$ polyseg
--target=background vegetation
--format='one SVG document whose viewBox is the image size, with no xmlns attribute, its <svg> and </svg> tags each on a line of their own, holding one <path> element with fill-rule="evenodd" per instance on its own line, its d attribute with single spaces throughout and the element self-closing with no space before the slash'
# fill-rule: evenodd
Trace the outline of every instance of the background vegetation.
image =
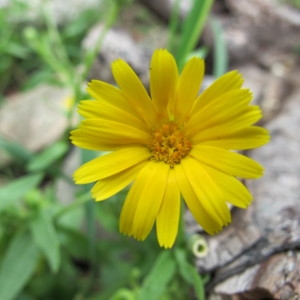
<svg viewBox="0 0 300 300">
<path fill-rule="evenodd" d="M 46 83 L 68 88 L 72 91 L 70 97 L 73 101 L 66 114 L 69 126 L 62 138 L 39 153 L 30 152 L 19 144 L 0 137 L 0 147 L 12 157 L 11 163 L 1 167 L 0 206 L 0 300 L 67 299 L 79 300 L 84 299 L 94 300 L 109 299 L 205 299 L 204 286 L 207 279 L 199 275 L 193 264 L 193 255 L 187 237 L 183 236 L 175 249 L 167 251 L 158 248 L 155 235 L 151 235 L 143 244 L 118 234 L 118 219 L 122 203 L 126 194 L 126 190 L 100 204 L 94 203 L 90 196 L 90 186 L 77 187 L 76 196 L 71 203 L 63 203 L 58 199 L 56 191 L 57 181 L 63 180 L 70 185 L 74 185 L 72 178 L 65 175 L 62 169 L 63 162 L 73 149 L 68 138 L 72 120 L 78 101 L 86 97 L 83 87 L 86 82 L 87 75 L 96 56 L 101 50 L 101 43 L 106 33 L 126 6 L 135 5 L 135 1 L 108 0 L 103 2 L 105 9 L 85 11 L 74 21 L 58 26 L 46 1 L 41 16 L 36 24 L 18 21 L 28 8 L 24 2 L 11 0 L 11 5 L 0 9 L 0 105 L 6 101 L 6 97 L 12 93 L 30 90 L 41 84 Z M 199 48 L 198 43 L 204 25 L 207 21 L 213 0 L 201 1 L 194 0 L 191 11 L 182 22 L 179 17 L 179 1 L 175 2 L 169 28 L 168 48 L 175 56 L 180 69 L 190 54 L 203 56 L 209 51 L 205 47 Z M 217 21 L 210 20 L 218 50 L 214 54 L 214 75 L 218 76 L 226 71 L 227 60 L 221 28 Z M 90 28 L 98 22 L 103 22 L 105 26 L 95 48 L 84 52 L 81 47 L 82 40 Z M 81 150 L 81 162 L 86 161 L 99 154 Z"/>
</svg>

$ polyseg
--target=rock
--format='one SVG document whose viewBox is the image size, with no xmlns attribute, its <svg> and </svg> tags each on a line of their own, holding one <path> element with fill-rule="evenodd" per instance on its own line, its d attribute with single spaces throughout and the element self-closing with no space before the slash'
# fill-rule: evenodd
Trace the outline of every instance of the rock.
<svg viewBox="0 0 300 300">
<path fill-rule="evenodd" d="M 263 118 L 261 123 L 264 123 L 268 122 L 276 116 L 281 110 L 284 104 L 286 99 L 290 95 L 291 89 L 290 76 L 295 76 L 287 70 L 284 72 L 279 74 L 276 71 L 272 72 L 265 70 L 260 67 L 256 65 L 248 63 L 240 66 L 234 66 L 234 69 L 236 69 L 242 74 L 245 79 L 244 88 L 250 88 L 253 93 L 253 104 L 259 105 L 263 112 Z"/>
<path fill-rule="evenodd" d="M 289 54 L 288 58 L 296 55 L 292 53 L 297 49 L 300 36 L 300 11 L 290 6 L 282 4 L 283 1 L 263 0 L 244 0 L 240 1 L 232 0 L 226 0 L 227 11 L 214 13 L 214 16 L 221 22 L 225 40 L 231 63 L 250 61 L 264 65 L 268 61 L 270 56 L 277 59 L 283 54 Z M 213 49 L 214 41 L 211 29 L 207 26 L 203 36 L 204 43 Z"/>
<path fill-rule="evenodd" d="M 148 79 L 149 64 L 153 51 L 158 48 L 162 48 L 166 47 L 168 34 L 168 30 L 163 22 L 152 14 L 142 5 L 137 2 L 124 8 L 120 14 L 115 26 L 107 31 L 102 42 L 98 56 L 94 62 L 88 79 L 100 79 L 111 83 L 115 83 L 112 77 L 111 70 L 111 62 L 119 58 L 124 60 L 129 63 L 141 79 L 144 84 L 148 85 Z M 104 25 L 100 23 L 93 27 L 86 36 L 83 42 L 83 49 L 87 50 L 94 48 L 104 29 Z"/>
<path fill-rule="evenodd" d="M 114 82 L 111 71 L 111 64 L 115 59 L 121 58 L 131 65 L 138 75 L 145 81 L 148 75 L 148 70 L 149 62 L 152 52 L 148 53 L 137 44 L 127 32 L 121 29 L 111 29 L 106 33 L 97 58 L 93 65 L 88 79 L 98 79 L 109 82 Z M 104 25 L 100 24 L 92 28 L 86 37 L 83 42 L 83 49 L 89 49 L 95 47 L 98 39 L 104 29 Z"/>
<path fill-rule="evenodd" d="M 300 116 L 299 118 L 300 105 L 299 96 L 300 90 L 298 89 L 287 99 L 284 107 L 280 115 L 268 124 L 272 139 L 269 144 L 253 152 L 253 158 L 262 162 L 265 167 L 265 175 L 261 180 L 251 182 L 250 186 L 253 191 L 254 197 L 261 200 L 254 201 L 257 208 L 257 220 L 260 226 L 269 227 L 269 230 L 273 231 L 273 225 L 281 223 L 283 225 L 281 218 L 282 216 L 287 217 L 284 213 L 293 214 L 299 213 L 297 203 L 300 190 L 300 163 L 299 159 L 300 147 L 300 143 L 297 132 L 294 128 L 299 128 L 300 124 Z M 278 221 L 274 217 L 270 223 L 270 215 L 279 217 Z M 293 220 L 291 215 L 287 220 Z"/>
<path fill-rule="evenodd" d="M 177 1 L 173 0 L 141 0 L 141 4 L 142 3 L 148 7 L 165 20 L 169 20 L 170 17 L 172 12 L 173 7 Z M 191 1 L 183 0 L 184 1 L 180 1 L 180 17 L 184 17 L 190 9 L 191 7 Z"/>
<path fill-rule="evenodd" d="M 245 17 L 252 18 L 253 22 L 257 24 L 261 22 L 262 23 L 271 25 L 274 24 L 278 27 L 286 29 L 287 27 L 291 26 L 300 27 L 300 19 L 299 17 L 300 11 L 296 9 L 292 6 L 285 4 L 288 1 L 276 2 L 272 0 L 240 0 L 238 3 L 234 0 L 225 0 L 227 5 L 233 13 L 241 15 Z M 270 39 L 274 37 L 273 35 L 270 36 L 266 35 L 267 38 Z M 267 31 L 263 33 L 269 32 L 269 28 L 263 28 Z M 272 40 L 274 42 L 280 42 L 276 41 Z"/>
<path fill-rule="evenodd" d="M 18 143 L 28 150 L 33 152 L 38 151 L 50 145 L 63 135 L 68 126 L 66 112 L 70 94 L 70 91 L 56 87 L 47 85 L 41 85 L 30 91 L 13 95 L 8 97 L 0 109 L 0 136 L 9 141 Z"/>
<path fill-rule="evenodd" d="M 261 264 L 248 268 L 242 273 L 226 280 L 215 289 L 215 293 L 208 300 L 233 300 L 254 299 L 252 300 L 267 299 L 293 300 L 298 299 L 300 292 L 300 251 L 288 251 L 290 252 L 276 254 Z M 243 294 L 245 290 L 249 291 L 257 289 L 257 287 L 264 287 L 264 298 L 260 298 L 257 292 L 253 298 L 242 298 L 238 298 L 238 294 Z M 266 298 L 266 293 L 268 293 L 268 298 Z M 237 296 L 233 296 L 234 293 Z"/>
<path fill-rule="evenodd" d="M 263 288 L 258 287 L 250 290 L 246 290 L 242 292 L 232 294 L 220 293 L 213 295 L 210 300 L 276 300 L 271 293 L 267 290 Z"/>
</svg>

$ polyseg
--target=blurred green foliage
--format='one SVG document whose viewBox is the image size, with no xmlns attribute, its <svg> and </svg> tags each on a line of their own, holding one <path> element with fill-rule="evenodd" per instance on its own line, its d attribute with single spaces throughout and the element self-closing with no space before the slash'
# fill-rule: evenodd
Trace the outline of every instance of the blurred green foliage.
<svg viewBox="0 0 300 300">
<path fill-rule="evenodd" d="M 24 16 L 24 11 L 28 10 L 28 5 L 25 1 L 11 0 L 9 4 L 0 8 L 0 79 L 0 95 L 4 95 L 11 92 L 21 89 L 29 89 L 44 82 L 59 83 L 59 79 L 53 71 L 52 66 L 53 62 L 45 60 L 46 55 L 51 59 L 51 52 L 58 49 L 55 44 L 57 41 L 49 29 L 46 18 L 41 17 L 31 26 Z M 82 58 L 82 48 L 79 46 L 86 33 L 91 26 L 101 19 L 104 13 L 103 9 L 95 10 L 90 9 L 82 12 L 74 21 L 63 24 L 59 26 L 59 38 L 64 47 L 69 63 L 73 66 L 80 65 Z M 63 65 L 68 62 L 61 56 L 59 63 Z M 37 56 L 37 47 L 43 47 L 43 53 L 39 51 Z M 48 47 L 51 43 L 51 48 Z"/>
<path fill-rule="evenodd" d="M 143 244 L 118 233 L 118 220 L 122 204 L 127 191 L 123 191 L 100 205 L 91 200 L 88 186 L 77 188 L 72 202 L 62 199 L 57 192 L 57 186 L 62 182 L 71 189 L 75 190 L 73 180 L 64 174 L 63 161 L 72 151 L 67 132 L 64 137 L 39 153 L 30 152 L 17 143 L 0 138 L 0 148 L 11 156 L 11 163 L 0 170 L 2 182 L 0 188 L 0 300 L 33 300 L 37 299 L 50 300 L 54 299 L 121 300 L 160 300 L 205 299 L 204 286 L 207 279 L 199 275 L 193 264 L 193 254 L 187 244 L 185 235 L 173 250 L 163 250 L 158 248 L 154 233 Z M 73 22 L 62 25 L 57 25 L 47 6 L 47 0 L 39 23 L 17 22 L 28 7 L 17 0 L 12 0 L 10 5 L 0 10 L 0 93 L 3 100 L 6 94 L 16 90 L 29 89 L 41 83 L 50 82 L 72 89 L 74 104 L 66 118 L 71 119 L 79 100 L 83 98 L 81 87 L 100 47 L 106 32 L 112 25 L 125 5 L 134 5 L 133 0 L 106 0 L 104 14 L 99 10 L 85 11 Z M 169 50 L 175 53 L 178 65 L 182 66 L 189 56 L 197 54 L 203 57 L 208 50 L 204 47 L 199 47 L 198 42 L 213 1 L 194 1 L 191 11 L 185 20 L 180 21 L 178 13 L 178 0 L 175 4 L 170 24 Z M 218 23 L 212 23 L 218 50 L 215 54 L 215 75 L 219 76 L 226 71 L 226 51 L 222 37 L 222 31 Z M 95 48 L 83 53 L 80 44 L 88 29 L 98 21 L 104 22 L 104 29 Z M 81 151 L 81 162 L 87 161 L 98 153 Z"/>
<path fill-rule="evenodd" d="M 296 8 L 300 9 L 300 0 L 281 0 L 282 3 L 288 4 Z"/>
</svg>

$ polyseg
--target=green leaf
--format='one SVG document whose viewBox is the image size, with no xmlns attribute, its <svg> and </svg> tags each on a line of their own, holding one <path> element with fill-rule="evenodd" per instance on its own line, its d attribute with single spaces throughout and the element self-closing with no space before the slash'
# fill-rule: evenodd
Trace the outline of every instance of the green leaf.
<svg viewBox="0 0 300 300">
<path fill-rule="evenodd" d="M 87 257 L 89 252 L 89 249 L 88 240 L 87 236 L 80 231 L 75 229 L 70 228 L 66 226 L 60 224 L 59 227 L 59 237 L 63 248 L 67 249 L 68 254 L 74 257 Z"/>
<path fill-rule="evenodd" d="M 176 261 L 178 268 L 179 273 L 182 277 L 187 283 L 192 284 L 191 276 L 190 272 L 189 263 L 187 262 L 186 253 L 181 249 L 175 249 L 174 253 Z"/>
<path fill-rule="evenodd" d="M 152 269 L 148 275 L 145 279 L 140 291 L 138 299 L 141 300 L 153 300 L 160 299 L 160 297 L 166 289 L 167 286 L 171 279 L 174 277 L 176 269 L 176 265 L 171 251 L 167 250 L 161 253 L 157 259 Z"/>
<path fill-rule="evenodd" d="M 12 181 L 8 184 L 5 186 L 0 187 L 0 212 L 8 206 L 14 204 L 14 202 L 20 200 L 21 196 L 22 197 L 31 190 L 35 188 L 40 182 L 42 178 L 42 174 L 36 174 L 32 175 L 24 176 L 18 179 Z"/>
<path fill-rule="evenodd" d="M 202 47 L 201 47 L 190 52 L 187 57 L 187 60 L 191 59 L 191 58 L 196 56 L 197 57 L 203 58 L 203 59 L 207 57 L 208 53 L 208 48 L 204 46 Z"/>
<path fill-rule="evenodd" d="M 214 77 L 218 78 L 226 72 L 228 68 L 228 58 L 226 44 L 224 37 L 222 26 L 218 20 L 212 19 L 210 23 L 213 32 L 214 40 L 214 50 L 213 69 L 213 73 Z"/>
<path fill-rule="evenodd" d="M 178 64 L 180 70 L 181 70 L 189 53 L 193 50 L 200 39 L 202 32 L 208 16 L 211 8 L 214 1 L 212 0 L 198 1 L 200 0 L 194 0 L 191 8 L 188 15 L 184 21 L 183 26 L 183 30 L 181 36 L 179 47 L 175 57 Z"/>
<path fill-rule="evenodd" d="M 0 147 L 7 152 L 7 153 L 15 158 L 21 162 L 26 161 L 33 157 L 33 154 L 26 149 L 21 145 L 15 142 L 9 141 L 6 140 L 1 137 L 0 138 Z"/>
<path fill-rule="evenodd" d="M 11 42 L 8 46 L 6 50 L 9 55 L 14 56 L 17 58 L 25 59 L 28 53 L 28 48 L 24 47 L 22 44 L 19 44 L 15 42 Z"/>
<path fill-rule="evenodd" d="M 198 300 L 205 300 L 205 296 L 204 281 L 201 276 L 196 269 L 196 267 L 188 262 L 187 257 L 185 252 L 180 249 L 175 249 L 174 255 L 175 255 L 176 260 L 179 272 L 179 273 L 186 282 L 194 287 L 196 295 Z"/>
<path fill-rule="evenodd" d="M 193 284 L 197 298 L 199 300 L 205 300 L 205 292 L 204 281 L 201 276 L 196 269 L 196 267 L 192 265 L 189 265 L 190 272 L 193 283 Z"/>
<path fill-rule="evenodd" d="M 169 34 L 167 48 L 173 55 L 175 51 L 175 50 L 177 35 L 176 35 L 180 22 L 180 0 L 173 1 L 173 3 L 170 18 L 168 29 Z"/>
<path fill-rule="evenodd" d="M 132 290 L 121 288 L 123 289 L 119 289 L 111 298 L 111 300 L 134 300 L 136 299 L 133 291 L 130 291 Z"/>
<path fill-rule="evenodd" d="M 31 159 L 28 165 L 27 166 L 27 170 L 31 172 L 38 171 L 46 170 L 49 167 L 57 160 L 63 156 L 67 151 L 68 150 L 68 146 L 66 142 L 57 142 L 46 149 Z"/>
<path fill-rule="evenodd" d="M 46 82 L 54 85 L 57 84 L 55 76 L 50 68 L 47 68 L 46 66 L 41 69 L 39 69 L 35 71 L 27 78 L 25 82 L 22 82 L 22 90 L 29 90 L 39 85 L 39 84 L 43 84 Z"/>
<path fill-rule="evenodd" d="M 31 241 L 31 237 L 27 231 L 21 231 L 13 238 L 9 245 L 2 262 L 0 272 L 0 299 L 10 300 L 14 299 L 21 290 L 26 284 L 29 280 L 33 273 L 35 269 L 37 261 L 39 257 L 39 253 L 37 248 L 35 244 Z"/>
<path fill-rule="evenodd" d="M 60 266 L 61 257 L 60 256 L 59 239 L 55 228 L 49 214 L 44 210 L 40 210 L 31 221 L 30 226 L 31 231 L 35 244 L 39 247 L 41 251 L 45 256 L 49 263 L 50 267 L 53 272 L 57 272 Z"/>
</svg>

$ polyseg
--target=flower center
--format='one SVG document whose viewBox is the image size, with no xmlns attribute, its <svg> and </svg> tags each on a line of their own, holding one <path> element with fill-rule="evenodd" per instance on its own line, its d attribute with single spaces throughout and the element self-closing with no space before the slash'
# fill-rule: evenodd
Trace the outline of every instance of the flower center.
<svg viewBox="0 0 300 300">
<path fill-rule="evenodd" d="M 176 164 L 180 163 L 181 159 L 185 157 L 190 151 L 192 147 L 192 145 L 189 139 L 185 137 L 182 131 L 178 126 L 178 125 L 172 122 L 170 122 L 165 124 L 159 129 L 153 132 L 153 138 L 151 143 L 149 146 L 151 153 L 150 159 L 157 161 L 162 161 L 170 165 L 171 169 Z"/>
</svg>

